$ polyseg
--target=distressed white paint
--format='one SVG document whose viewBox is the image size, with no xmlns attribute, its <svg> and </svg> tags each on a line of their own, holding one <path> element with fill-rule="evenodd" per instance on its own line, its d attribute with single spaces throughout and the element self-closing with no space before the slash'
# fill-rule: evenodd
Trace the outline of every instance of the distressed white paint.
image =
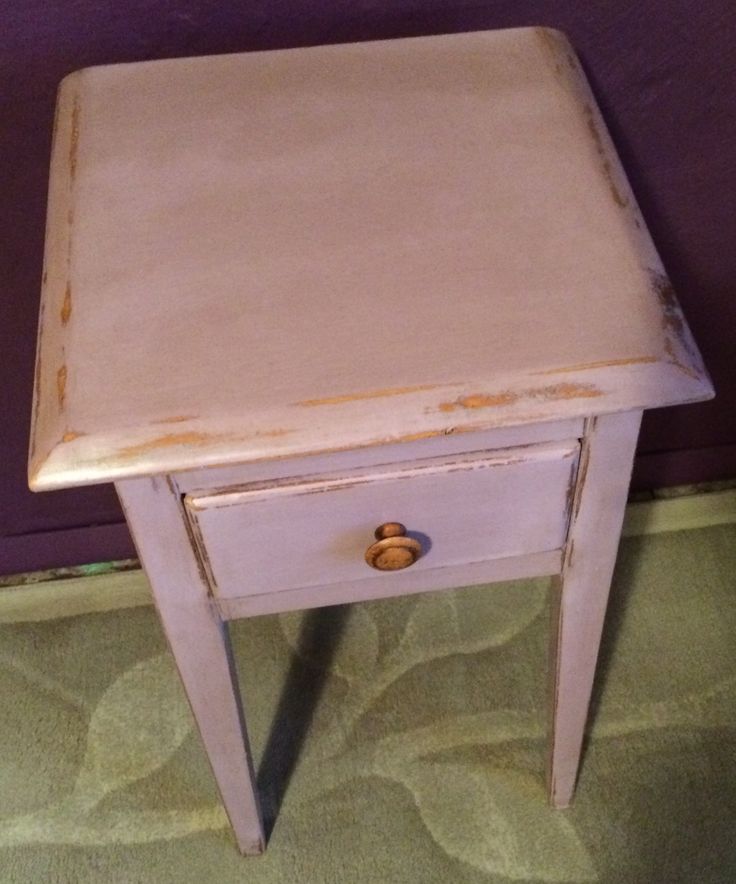
<svg viewBox="0 0 736 884">
<path fill-rule="evenodd" d="M 585 419 L 569 419 L 519 426 L 498 428 L 493 430 L 469 432 L 452 432 L 400 443 L 341 450 L 302 458 L 285 458 L 258 461 L 230 466 L 191 470 L 176 474 L 176 483 L 182 493 L 208 492 L 214 488 L 224 489 L 252 482 L 273 480 L 300 475 L 352 470 L 364 467 L 415 461 L 429 457 L 504 449 L 546 442 L 559 442 L 582 438 Z"/>
<path fill-rule="evenodd" d="M 187 495 L 184 502 L 200 541 L 203 561 L 208 561 L 215 595 L 219 598 L 234 598 L 328 584 L 352 584 L 363 579 L 377 584 L 400 584 L 412 572 L 558 549 L 564 544 L 568 519 L 567 504 L 580 444 L 576 441 L 566 444 L 558 443 L 359 470 L 347 473 L 252 484 L 223 493 Z M 424 554 L 406 572 L 384 573 L 371 568 L 364 559 L 365 550 L 375 541 L 374 530 L 384 522 L 400 522 L 423 544 Z M 340 601 L 351 601 L 349 588 Z"/>
<path fill-rule="evenodd" d="M 712 390 L 581 71 L 564 37 L 546 29 L 520 29 L 90 68 L 69 76 L 62 85 L 52 163 L 38 382 L 29 482 L 39 489 L 400 441 L 429 433 L 516 425 L 708 398 Z"/>
</svg>

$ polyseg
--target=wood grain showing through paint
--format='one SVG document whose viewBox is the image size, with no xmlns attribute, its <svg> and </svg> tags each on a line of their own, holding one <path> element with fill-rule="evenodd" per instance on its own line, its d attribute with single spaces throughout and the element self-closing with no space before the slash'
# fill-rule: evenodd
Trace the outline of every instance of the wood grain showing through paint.
<svg viewBox="0 0 736 884">
<path fill-rule="evenodd" d="M 507 391 L 491 394 L 484 394 L 480 393 L 463 396 L 452 402 L 440 403 L 439 410 L 443 412 L 452 412 L 458 409 L 465 409 L 469 410 L 510 406 L 524 400 L 543 400 L 547 401 L 564 400 L 579 398 L 595 398 L 603 395 L 602 391 L 591 384 L 575 383 L 561 383 L 544 387 L 527 389 L 519 392 Z"/>
<path fill-rule="evenodd" d="M 85 70 L 65 78 L 60 90 L 50 178 L 41 329 L 30 473 L 37 489 L 191 469 L 198 465 L 305 455 L 609 412 L 706 398 L 712 390 L 689 339 L 684 347 L 668 292 L 653 306 L 650 270 L 658 261 L 585 80 L 565 37 L 550 29 L 520 29 L 306 48 L 297 56 L 308 75 L 290 90 L 297 55 L 252 53 Z M 173 137 L 189 119 L 208 119 L 185 143 Z M 273 212 L 273 193 L 290 193 L 291 213 Z M 87 434 L 72 445 L 59 443 L 72 422 Z M 535 384 L 541 375 L 568 371 L 567 383 Z M 366 98 L 359 102 L 343 84 L 353 76 Z M 223 160 L 202 170 L 193 158 L 216 155 Z M 149 428 L 168 423 L 184 425 L 171 436 Z M 281 163 L 284 132 L 295 162 Z M 263 151 L 275 158 L 264 180 Z M 534 164 L 519 144 L 534 144 Z M 497 99 L 505 93 L 519 96 L 512 104 Z M 379 129 L 371 108 L 383 107 Z M 95 183 L 104 169 L 105 196 Z M 175 207 L 163 194 L 179 193 Z M 578 230 L 574 242 L 559 232 Z"/>
</svg>

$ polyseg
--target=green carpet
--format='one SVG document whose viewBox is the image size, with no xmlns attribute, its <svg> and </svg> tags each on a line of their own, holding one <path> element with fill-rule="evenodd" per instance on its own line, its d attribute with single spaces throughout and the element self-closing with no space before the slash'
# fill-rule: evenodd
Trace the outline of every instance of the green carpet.
<svg viewBox="0 0 736 884">
<path fill-rule="evenodd" d="M 0 882 L 29 882 L 218 882 L 325 884 L 543 882 L 733 882 L 736 878 L 736 525 L 626 539 L 619 559 L 594 703 L 595 714 L 574 808 L 562 813 L 547 808 L 543 783 L 548 609 L 546 581 L 529 581 L 236 622 L 232 628 L 267 815 L 274 820 L 268 851 L 263 858 L 243 859 L 237 853 L 153 609 L 145 608 L 5 626 L 0 634 Z"/>
</svg>

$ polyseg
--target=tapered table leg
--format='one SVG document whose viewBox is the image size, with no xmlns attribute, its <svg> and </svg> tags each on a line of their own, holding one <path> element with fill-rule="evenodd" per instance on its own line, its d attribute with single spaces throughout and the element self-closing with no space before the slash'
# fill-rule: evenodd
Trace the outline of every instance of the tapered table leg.
<svg viewBox="0 0 736 884">
<path fill-rule="evenodd" d="M 265 839 L 236 673 L 225 623 L 221 620 L 208 594 L 208 588 L 188 536 L 179 497 L 174 486 L 163 477 L 125 480 L 116 486 L 144 568 L 152 586 L 156 605 L 240 849 L 244 854 L 259 854 L 265 849 Z"/>
<path fill-rule="evenodd" d="M 587 421 L 561 577 L 555 587 L 552 652 L 550 664 L 552 693 L 549 792 L 551 804 L 560 808 L 570 805 L 575 786 L 604 618 L 618 547 L 641 416 L 641 411 L 601 416 Z"/>
</svg>

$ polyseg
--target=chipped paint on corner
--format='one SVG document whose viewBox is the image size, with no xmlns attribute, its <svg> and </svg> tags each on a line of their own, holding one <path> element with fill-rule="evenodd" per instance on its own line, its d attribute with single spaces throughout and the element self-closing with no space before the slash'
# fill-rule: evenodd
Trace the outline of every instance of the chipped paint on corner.
<svg viewBox="0 0 736 884">
<path fill-rule="evenodd" d="M 701 380 L 701 375 L 693 369 L 693 368 L 682 363 L 678 358 L 673 345 L 671 339 L 667 338 L 665 342 L 665 353 L 667 354 L 669 363 L 692 379 L 697 380 Z"/>
<path fill-rule="evenodd" d="M 62 443 L 69 443 L 88 434 L 72 430 L 68 430 L 62 435 L 61 440 Z"/>
<path fill-rule="evenodd" d="M 650 275 L 652 288 L 662 309 L 664 329 L 669 331 L 679 339 L 683 335 L 685 326 L 683 316 L 672 283 L 665 274 L 655 270 L 651 270 Z"/>
<path fill-rule="evenodd" d="M 696 367 L 699 363 L 699 358 L 693 351 L 688 335 L 684 317 L 673 286 L 669 279 L 664 273 L 654 269 L 650 270 L 651 285 L 662 312 L 662 327 L 665 337 L 664 349 L 669 363 L 694 380 L 702 380 L 703 375 Z M 678 348 L 692 362 L 688 365 L 683 363 L 677 352 Z"/>
</svg>

